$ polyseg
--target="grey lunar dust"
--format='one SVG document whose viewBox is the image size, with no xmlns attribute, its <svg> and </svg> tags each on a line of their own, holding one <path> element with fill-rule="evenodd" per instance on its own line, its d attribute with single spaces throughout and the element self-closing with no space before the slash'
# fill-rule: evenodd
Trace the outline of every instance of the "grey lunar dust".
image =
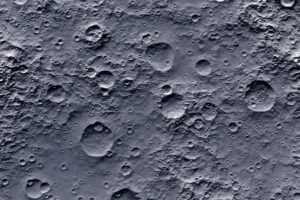
<svg viewBox="0 0 300 200">
<path fill-rule="evenodd" d="M 300 3 L 295 0 L 0 0 L 0 7 L 0 177 L 0 200 L 228 200 L 300 200 L 300 28 Z"/>
</svg>

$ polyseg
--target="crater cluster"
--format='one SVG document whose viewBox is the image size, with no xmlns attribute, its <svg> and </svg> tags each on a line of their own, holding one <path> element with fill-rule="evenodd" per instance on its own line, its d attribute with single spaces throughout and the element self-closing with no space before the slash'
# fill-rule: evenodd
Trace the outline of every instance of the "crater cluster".
<svg viewBox="0 0 300 200">
<path fill-rule="evenodd" d="M 0 0 L 0 189 L 0 200 L 182 200 L 300 200 L 300 48 L 299 15 L 300 3 L 295 0 L 79 0 Z"/>
</svg>

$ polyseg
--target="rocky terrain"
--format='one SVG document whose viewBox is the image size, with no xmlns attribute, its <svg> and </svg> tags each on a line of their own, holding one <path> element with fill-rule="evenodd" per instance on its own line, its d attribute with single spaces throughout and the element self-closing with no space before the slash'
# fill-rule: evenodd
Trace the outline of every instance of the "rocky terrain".
<svg viewBox="0 0 300 200">
<path fill-rule="evenodd" d="M 192 200 L 300 200 L 300 12 L 300 3 L 294 0 L 65 0 L 0 0 L 0 200 Z"/>
</svg>

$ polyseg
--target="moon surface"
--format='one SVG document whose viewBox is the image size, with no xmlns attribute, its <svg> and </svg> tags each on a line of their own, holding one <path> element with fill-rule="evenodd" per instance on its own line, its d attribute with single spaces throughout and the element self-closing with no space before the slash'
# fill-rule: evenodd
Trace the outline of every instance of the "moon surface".
<svg viewBox="0 0 300 200">
<path fill-rule="evenodd" d="M 93 0 L 0 0 L 0 200 L 228 200 L 300 200 L 300 34 L 298 27 L 300 22 L 300 2 L 295 0 Z"/>
</svg>

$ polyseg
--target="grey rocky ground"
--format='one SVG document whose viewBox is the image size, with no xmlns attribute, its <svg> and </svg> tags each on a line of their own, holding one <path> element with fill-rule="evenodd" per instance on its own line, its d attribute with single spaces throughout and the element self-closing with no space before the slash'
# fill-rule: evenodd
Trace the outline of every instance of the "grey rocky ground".
<svg viewBox="0 0 300 200">
<path fill-rule="evenodd" d="M 300 4 L 293 0 L 75 0 L 0 0 L 0 9 L 0 200 L 13 200 L 47 199 L 54 200 L 300 200 L 300 45 L 299 40 Z"/>
</svg>

